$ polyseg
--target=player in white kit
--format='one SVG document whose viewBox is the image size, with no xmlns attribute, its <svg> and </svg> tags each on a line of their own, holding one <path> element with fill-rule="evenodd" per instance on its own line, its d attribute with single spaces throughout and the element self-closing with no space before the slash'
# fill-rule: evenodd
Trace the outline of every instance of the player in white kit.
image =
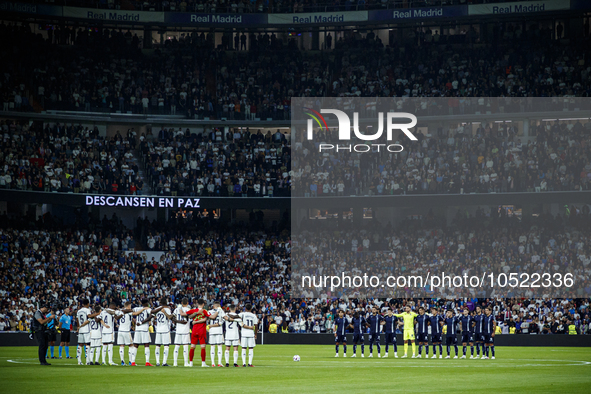
<svg viewBox="0 0 591 394">
<path fill-rule="evenodd" d="M 180 312 L 185 313 L 191 309 L 187 298 L 182 298 L 182 304 L 177 307 L 174 312 L 174 316 L 176 324 L 175 340 L 174 341 L 175 345 L 174 356 L 173 355 L 174 361 L 173 366 L 177 366 L 179 350 L 180 346 L 183 346 L 184 367 L 189 367 L 188 356 L 191 330 L 190 321 L 188 318 L 182 316 Z"/>
<path fill-rule="evenodd" d="M 160 366 L 160 352 L 161 346 L 164 346 L 163 359 L 162 366 L 168 367 L 167 361 L 169 350 L 169 346 L 171 342 L 170 329 L 170 320 L 174 318 L 169 307 L 167 306 L 168 302 L 167 296 L 161 299 L 161 306 L 153 310 L 152 313 L 156 321 L 156 333 L 155 340 L 156 348 L 155 352 L 156 356 L 156 366 Z"/>
<path fill-rule="evenodd" d="M 78 365 L 83 365 L 82 360 L 82 355 L 85 346 L 90 344 L 90 327 L 86 323 L 92 313 L 89 307 L 89 303 L 88 299 L 81 299 L 82 308 L 77 311 L 76 315 L 78 326 L 78 340 L 77 355 Z M 86 358 L 86 364 L 90 366 L 90 362 L 88 358 L 88 352 Z"/>
<path fill-rule="evenodd" d="M 149 325 L 151 318 L 151 310 L 148 299 L 142 299 L 142 307 L 134 307 L 132 315 L 136 316 L 136 324 L 134 338 L 133 340 L 134 346 L 130 357 L 131 365 L 136 366 L 135 360 L 137 355 L 138 349 L 140 345 L 144 345 L 144 350 L 146 363 L 145 366 L 153 366 L 150 362 L 150 347 L 151 339 L 149 331 Z"/>
<path fill-rule="evenodd" d="M 212 367 L 216 367 L 215 360 L 215 349 L 217 344 L 218 352 L 217 350 L 218 358 L 218 367 L 222 367 L 222 350 L 224 342 L 223 329 L 222 325 L 224 321 L 225 312 L 220 308 L 220 302 L 216 301 L 213 303 L 214 309 L 208 312 L 213 315 L 216 312 L 218 312 L 214 319 L 210 319 L 209 330 L 209 336 L 210 352 Z"/>
<path fill-rule="evenodd" d="M 254 348 L 256 345 L 256 327 L 258 323 L 258 318 L 252 311 L 252 305 L 248 302 L 245 306 L 246 311 L 239 314 L 241 321 L 241 340 L 242 356 L 243 366 L 246 367 L 246 350 L 248 347 L 248 366 L 253 368 L 252 362 L 254 354 Z"/>
<path fill-rule="evenodd" d="M 226 367 L 229 367 L 229 352 L 233 347 L 233 355 L 234 367 L 238 367 L 238 348 L 240 340 L 239 325 L 241 323 L 241 319 L 236 312 L 236 306 L 232 304 L 229 308 L 230 312 L 225 316 L 224 320 L 224 324 L 226 333 L 225 338 L 225 343 L 226 347 L 225 354 Z"/>
<path fill-rule="evenodd" d="M 118 321 L 119 326 L 117 338 L 117 343 L 120 347 L 119 352 L 122 366 L 126 366 L 125 362 L 124 355 L 125 346 L 128 346 L 128 357 L 132 358 L 131 357 L 131 352 L 132 343 L 131 330 L 133 315 L 132 316 L 131 302 L 127 301 L 124 305 L 124 309 L 116 311 L 116 318 Z"/>
<path fill-rule="evenodd" d="M 104 324 L 102 331 L 102 364 L 106 366 L 106 356 L 108 352 L 108 365 L 114 366 L 118 365 L 113 362 L 114 327 L 115 321 L 116 305 L 114 301 L 111 301 L 109 307 L 109 308 L 103 310 L 99 316 Z"/>
<path fill-rule="evenodd" d="M 89 354 L 90 362 L 89 364 L 87 360 L 87 365 L 100 365 L 98 361 L 100 357 L 100 350 L 102 343 L 102 327 L 111 328 L 103 322 L 99 316 L 101 312 L 101 308 L 98 304 L 95 308 L 94 312 L 95 318 L 89 318 L 80 328 L 88 326 L 90 327 L 90 349 Z"/>
</svg>

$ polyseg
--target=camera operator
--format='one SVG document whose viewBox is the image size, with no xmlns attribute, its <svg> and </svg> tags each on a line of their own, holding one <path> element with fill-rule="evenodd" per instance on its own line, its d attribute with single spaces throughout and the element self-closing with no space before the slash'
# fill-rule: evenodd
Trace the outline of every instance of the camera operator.
<svg viewBox="0 0 591 394">
<path fill-rule="evenodd" d="M 46 362 L 46 354 L 48 347 L 48 331 L 47 324 L 54 321 L 55 315 L 50 312 L 50 308 L 47 304 L 43 304 L 43 306 L 35 312 L 34 316 L 32 329 L 39 346 L 38 353 L 39 361 L 41 365 L 52 365 Z"/>
</svg>

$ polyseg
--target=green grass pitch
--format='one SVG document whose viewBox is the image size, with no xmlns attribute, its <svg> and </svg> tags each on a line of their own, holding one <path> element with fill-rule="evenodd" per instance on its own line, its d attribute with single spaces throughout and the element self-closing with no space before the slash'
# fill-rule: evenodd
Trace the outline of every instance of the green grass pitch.
<svg viewBox="0 0 591 394">
<path fill-rule="evenodd" d="M 591 348 L 564 348 L 496 347 L 496 360 L 412 359 L 394 359 L 391 351 L 389 359 L 379 358 L 334 358 L 334 346 L 305 345 L 265 345 L 255 347 L 254 368 L 201 368 L 198 349 L 193 368 L 144 367 L 144 352 L 140 349 L 137 359 L 138 367 L 78 366 L 75 359 L 47 360 L 53 364 L 50 368 L 37 365 L 37 347 L 0 347 L 0 373 L 3 393 L 68 393 L 72 392 L 97 393 L 159 393 L 212 392 L 262 393 L 269 392 L 327 393 L 334 392 L 364 393 L 385 392 L 480 392 L 499 393 L 532 392 L 591 393 Z M 120 361 L 117 346 L 114 350 L 114 361 Z M 302 357 L 299 363 L 291 359 L 296 353 Z M 154 347 L 152 346 L 150 359 L 154 364 Z M 172 365 L 172 346 L 168 361 Z M 75 348 L 71 347 L 70 353 L 75 356 Z M 351 356 L 352 345 L 347 349 Z M 209 347 L 206 357 L 209 363 Z M 182 364 L 182 353 L 178 359 Z"/>
</svg>

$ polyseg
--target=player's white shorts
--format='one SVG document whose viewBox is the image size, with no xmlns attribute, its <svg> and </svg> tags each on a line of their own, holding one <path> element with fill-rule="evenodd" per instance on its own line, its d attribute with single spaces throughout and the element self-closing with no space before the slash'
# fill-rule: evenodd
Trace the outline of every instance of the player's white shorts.
<svg viewBox="0 0 591 394">
<path fill-rule="evenodd" d="M 123 345 L 128 346 L 132 344 L 132 337 L 130 332 L 118 332 L 117 340 L 117 344 L 119 345 Z"/>
<path fill-rule="evenodd" d="M 90 343 L 90 333 L 78 333 L 78 343 L 81 344 L 86 344 Z"/>
<path fill-rule="evenodd" d="M 238 339 L 227 339 L 226 337 L 225 341 L 225 345 L 228 346 L 239 346 L 240 344 L 240 340 Z"/>
<path fill-rule="evenodd" d="M 224 338 L 223 334 L 210 334 L 209 337 L 209 344 L 212 345 L 220 345 L 224 344 Z"/>
<path fill-rule="evenodd" d="M 189 345 L 190 343 L 190 335 L 189 333 L 183 334 L 178 334 L 178 332 L 175 336 L 174 344 L 177 345 Z"/>
<path fill-rule="evenodd" d="M 114 343 L 114 333 L 107 334 L 103 333 L 102 336 L 102 343 L 105 344 Z"/>
<path fill-rule="evenodd" d="M 136 331 L 133 340 L 134 344 L 147 344 L 151 343 L 151 339 L 150 334 L 149 332 L 140 332 Z"/>
<path fill-rule="evenodd" d="M 256 345 L 256 341 L 254 337 L 242 337 L 241 340 L 241 345 L 239 345 L 243 348 L 254 348 Z"/>
<path fill-rule="evenodd" d="M 158 345 L 170 345 L 171 343 L 171 339 L 170 332 L 166 333 L 156 333 L 155 336 L 155 344 Z"/>
<path fill-rule="evenodd" d="M 101 338 L 91 338 L 90 341 L 90 347 L 101 347 L 102 345 Z"/>
</svg>

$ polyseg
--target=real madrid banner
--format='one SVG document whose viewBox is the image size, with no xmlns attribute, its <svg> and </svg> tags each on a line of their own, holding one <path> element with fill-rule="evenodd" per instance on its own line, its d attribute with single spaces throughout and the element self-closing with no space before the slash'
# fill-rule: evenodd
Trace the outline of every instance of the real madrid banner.
<svg viewBox="0 0 591 394">
<path fill-rule="evenodd" d="M 470 5 L 468 8 L 468 15 L 507 14 L 532 13 L 570 9 L 570 0 L 544 0 L 542 1 L 530 1 L 506 3 L 496 3 L 488 4 Z"/>
<path fill-rule="evenodd" d="M 331 23 L 354 22 L 361 22 L 368 21 L 368 11 L 346 11 L 342 12 L 310 13 L 280 14 L 268 14 L 268 24 L 322 24 Z"/>
<path fill-rule="evenodd" d="M 69 7 L 63 7 L 63 16 L 68 17 L 92 20 L 122 22 L 136 22 L 140 23 L 145 22 L 153 22 L 164 23 L 164 13 L 160 12 L 138 11 L 112 10 Z"/>
</svg>

